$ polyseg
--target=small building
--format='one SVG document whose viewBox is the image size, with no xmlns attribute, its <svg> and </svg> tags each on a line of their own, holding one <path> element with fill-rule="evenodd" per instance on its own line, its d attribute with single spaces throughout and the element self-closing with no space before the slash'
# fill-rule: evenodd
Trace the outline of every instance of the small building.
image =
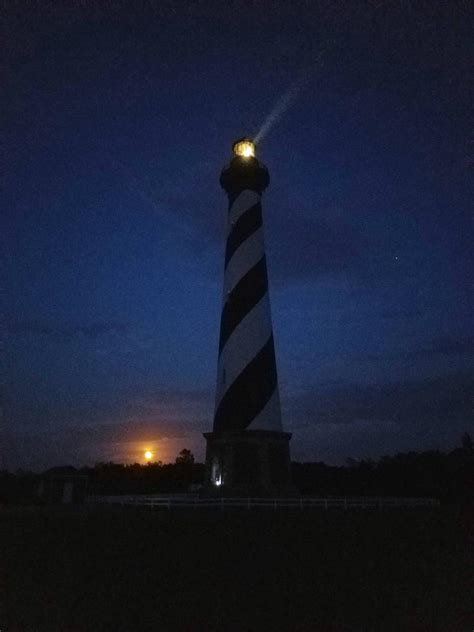
<svg viewBox="0 0 474 632">
<path fill-rule="evenodd" d="M 86 497 L 88 479 L 87 475 L 81 474 L 72 466 L 65 466 L 63 467 L 55 467 L 48 470 L 42 475 L 38 490 L 38 496 L 41 501 L 48 504 L 80 504 L 84 502 Z"/>
</svg>

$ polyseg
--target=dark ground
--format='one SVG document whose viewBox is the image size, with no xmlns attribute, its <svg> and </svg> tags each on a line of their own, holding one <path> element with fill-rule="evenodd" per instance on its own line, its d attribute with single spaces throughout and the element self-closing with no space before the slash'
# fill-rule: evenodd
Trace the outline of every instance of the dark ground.
<svg viewBox="0 0 474 632">
<path fill-rule="evenodd" d="M 75 511 L 43 508 L 0 509 L 0 628 L 2 632 L 111 631 L 166 630 L 207 631 L 374 631 L 472 631 L 474 624 L 473 548 L 468 535 L 467 513 L 454 508 L 352 512 L 230 511 L 177 510 L 171 511 L 100 509 Z"/>
</svg>

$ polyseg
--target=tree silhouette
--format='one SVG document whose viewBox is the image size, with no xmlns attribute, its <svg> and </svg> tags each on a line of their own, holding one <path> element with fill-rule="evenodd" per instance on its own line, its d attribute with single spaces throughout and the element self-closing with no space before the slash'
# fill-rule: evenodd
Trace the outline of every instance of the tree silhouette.
<svg viewBox="0 0 474 632">
<path fill-rule="evenodd" d="M 474 451 L 474 445 L 471 437 L 469 433 L 468 434 L 467 432 L 462 435 L 461 442 L 462 447 L 466 452 L 467 453 L 473 453 Z"/>
<path fill-rule="evenodd" d="M 176 464 L 189 465 L 193 465 L 195 461 L 194 456 L 190 450 L 188 449 L 182 449 L 176 458 L 175 462 Z"/>
</svg>

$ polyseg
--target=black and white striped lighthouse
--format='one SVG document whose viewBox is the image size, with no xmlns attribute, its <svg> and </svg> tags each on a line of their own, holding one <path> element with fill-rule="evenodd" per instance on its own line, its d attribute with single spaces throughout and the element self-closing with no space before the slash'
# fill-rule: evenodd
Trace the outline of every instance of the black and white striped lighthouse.
<svg viewBox="0 0 474 632">
<path fill-rule="evenodd" d="M 225 257 L 223 302 L 220 327 L 216 397 L 213 432 L 205 434 L 207 442 L 207 488 L 226 494 L 276 494 L 288 489 L 290 472 L 289 441 L 291 435 L 282 431 L 281 415 L 264 243 L 261 196 L 269 183 L 269 175 L 265 166 L 256 159 L 254 144 L 247 138 L 234 143 L 232 163 L 221 172 L 220 183 L 227 193 L 229 200 Z"/>
</svg>

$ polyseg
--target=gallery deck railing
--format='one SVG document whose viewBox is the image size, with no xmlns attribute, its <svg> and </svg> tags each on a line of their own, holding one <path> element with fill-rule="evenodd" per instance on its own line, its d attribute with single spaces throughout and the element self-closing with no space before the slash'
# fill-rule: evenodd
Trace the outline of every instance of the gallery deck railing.
<svg viewBox="0 0 474 632">
<path fill-rule="evenodd" d="M 401 508 L 432 508 L 440 506 L 439 500 L 430 498 L 355 497 L 341 498 L 313 498 L 309 497 L 271 498 L 262 497 L 250 498 L 204 498 L 190 495 L 176 496 L 142 495 L 130 495 L 126 496 L 114 495 L 92 495 L 87 498 L 89 503 L 97 504 L 102 503 L 128 506 L 171 509 L 178 508 L 213 508 L 217 509 L 238 508 L 272 508 L 276 510 L 284 508 L 305 509 L 378 509 Z"/>
</svg>

